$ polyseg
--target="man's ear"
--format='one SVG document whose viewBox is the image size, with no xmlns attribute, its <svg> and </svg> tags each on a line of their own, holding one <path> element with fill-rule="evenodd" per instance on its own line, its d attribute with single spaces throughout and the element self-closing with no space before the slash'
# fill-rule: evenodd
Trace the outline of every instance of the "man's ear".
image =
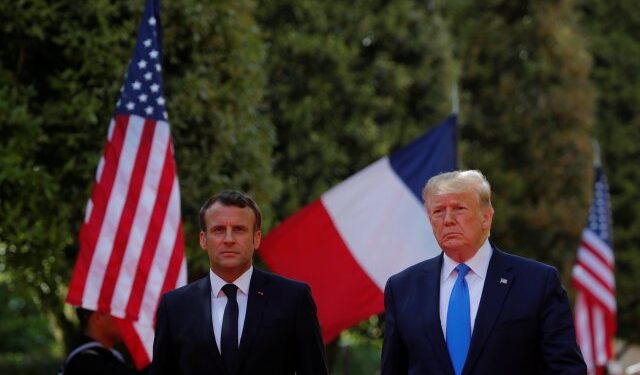
<svg viewBox="0 0 640 375">
<path fill-rule="evenodd" d="M 261 241 L 261 230 L 256 230 L 254 233 L 254 249 L 258 249 L 260 245 Z"/>
<path fill-rule="evenodd" d="M 482 227 L 486 230 L 490 230 L 491 227 L 494 210 L 490 205 L 489 207 L 484 210 L 483 217 Z"/>
<path fill-rule="evenodd" d="M 200 231 L 199 242 L 201 249 L 206 251 L 206 247 L 207 243 L 206 233 L 204 231 Z"/>
</svg>

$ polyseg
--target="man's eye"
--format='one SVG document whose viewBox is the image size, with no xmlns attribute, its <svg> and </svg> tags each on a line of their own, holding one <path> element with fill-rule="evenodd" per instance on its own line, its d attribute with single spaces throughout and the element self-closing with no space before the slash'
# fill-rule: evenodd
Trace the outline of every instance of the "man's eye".
<svg viewBox="0 0 640 375">
<path fill-rule="evenodd" d="M 216 227 L 212 229 L 213 233 L 222 233 L 224 232 L 224 228 L 220 227 Z"/>
<path fill-rule="evenodd" d="M 235 227 L 234 226 L 233 231 L 237 233 L 241 233 L 246 231 L 246 228 L 242 227 Z"/>
</svg>

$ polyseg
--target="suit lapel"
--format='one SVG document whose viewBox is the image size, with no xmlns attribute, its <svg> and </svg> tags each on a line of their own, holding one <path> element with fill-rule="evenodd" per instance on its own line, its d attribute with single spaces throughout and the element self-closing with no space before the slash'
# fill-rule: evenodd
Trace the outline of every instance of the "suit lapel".
<svg viewBox="0 0 640 375">
<path fill-rule="evenodd" d="M 210 349 L 211 355 L 205 358 L 211 358 L 212 364 L 211 368 L 216 369 L 218 373 L 227 373 L 221 358 L 220 352 L 217 346 L 215 339 L 212 320 L 211 301 L 212 303 L 211 284 L 209 276 L 207 276 L 197 281 L 197 298 L 193 299 L 196 306 L 197 315 L 194 321 L 199 322 L 196 333 L 202 335 L 200 339 L 195 342 L 205 342 Z"/>
<path fill-rule="evenodd" d="M 443 254 L 441 253 L 438 257 L 426 262 L 424 269 L 424 279 L 420 284 L 425 286 L 426 290 L 426 297 L 417 303 L 423 304 L 415 311 L 426 311 L 424 316 L 425 322 L 426 334 L 432 345 L 436 353 L 436 357 L 441 361 L 442 367 L 449 373 L 453 374 L 454 370 L 449 357 L 448 351 L 442 329 L 439 310 L 440 290 L 440 281 L 441 269 L 443 261 Z"/>
<path fill-rule="evenodd" d="M 268 285 L 268 281 L 264 272 L 254 267 L 249 289 L 247 308 L 239 349 L 240 353 L 239 355 L 240 367 L 238 373 L 241 373 L 243 364 L 247 362 L 246 359 L 253 343 L 258 333 L 262 318 L 269 296 L 268 291 L 264 289 Z"/>
<path fill-rule="evenodd" d="M 469 374 L 475 362 L 479 356 L 483 348 L 485 342 L 492 330 L 493 326 L 503 307 L 504 301 L 513 282 L 514 278 L 511 264 L 505 254 L 493 246 L 493 253 L 489 265 L 475 322 L 469 350 L 465 364 L 463 374 Z"/>
</svg>

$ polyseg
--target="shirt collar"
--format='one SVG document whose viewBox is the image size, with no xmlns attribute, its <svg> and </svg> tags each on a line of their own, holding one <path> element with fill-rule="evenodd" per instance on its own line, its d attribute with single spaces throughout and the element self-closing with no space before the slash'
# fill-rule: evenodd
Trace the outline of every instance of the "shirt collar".
<svg viewBox="0 0 640 375">
<path fill-rule="evenodd" d="M 484 279 L 486 275 L 493 250 L 487 238 L 483 244 L 473 257 L 466 261 L 465 263 L 471 270 L 475 274 Z M 449 277 L 459 263 L 449 257 L 444 252 L 443 257 L 443 262 L 441 274 L 441 281 L 443 281 Z"/>
<path fill-rule="evenodd" d="M 253 266 L 252 266 L 235 280 L 231 283 L 238 287 L 239 291 L 248 296 L 248 292 L 253 271 Z M 222 287 L 228 283 L 221 278 L 210 269 L 210 279 L 212 294 L 215 297 L 219 297 L 221 292 Z"/>
</svg>

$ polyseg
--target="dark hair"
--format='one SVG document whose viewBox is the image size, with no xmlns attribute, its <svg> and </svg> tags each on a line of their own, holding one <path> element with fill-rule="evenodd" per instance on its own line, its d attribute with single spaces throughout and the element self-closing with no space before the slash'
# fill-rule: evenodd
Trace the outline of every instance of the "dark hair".
<svg viewBox="0 0 640 375">
<path fill-rule="evenodd" d="M 233 190 L 225 190 L 208 199 L 201 208 L 199 214 L 199 223 L 201 231 L 206 232 L 205 214 L 209 207 L 211 207 L 214 203 L 219 202 L 226 206 L 233 206 L 241 208 L 249 207 L 253 211 L 255 218 L 254 231 L 261 230 L 261 212 L 256 202 L 249 196 L 241 192 Z"/>
<path fill-rule="evenodd" d="M 89 320 L 91 316 L 94 312 L 93 310 L 86 309 L 81 307 L 77 307 L 76 309 L 76 313 L 78 317 L 80 323 L 80 327 L 82 331 L 82 332 L 86 332 L 88 328 Z"/>
</svg>

